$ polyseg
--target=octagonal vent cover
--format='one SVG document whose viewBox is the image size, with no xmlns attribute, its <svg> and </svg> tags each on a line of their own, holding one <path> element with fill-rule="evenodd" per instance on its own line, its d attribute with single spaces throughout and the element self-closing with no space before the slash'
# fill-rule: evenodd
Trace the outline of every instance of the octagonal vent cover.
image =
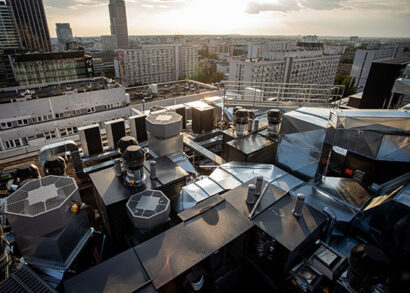
<svg viewBox="0 0 410 293">
<path fill-rule="evenodd" d="M 154 227 L 167 221 L 170 213 L 170 201 L 161 191 L 153 190 L 147 190 L 131 196 L 126 204 L 129 217 L 134 226 L 140 229 L 148 230 Z"/>
<path fill-rule="evenodd" d="M 5 210 L 9 221 L 16 233 L 43 235 L 47 233 L 52 232 L 64 227 L 70 222 L 74 214 L 71 210 L 71 206 L 74 202 L 81 203 L 81 200 L 77 185 L 74 179 L 69 177 L 51 175 L 42 178 L 29 181 L 11 195 L 6 199 Z"/>
<path fill-rule="evenodd" d="M 154 113 L 150 115 L 146 118 L 146 126 L 147 130 L 152 136 L 160 138 L 168 138 L 177 135 L 181 132 L 182 128 L 182 116 L 172 111 L 167 111 L 169 112 L 164 112 Z"/>
</svg>

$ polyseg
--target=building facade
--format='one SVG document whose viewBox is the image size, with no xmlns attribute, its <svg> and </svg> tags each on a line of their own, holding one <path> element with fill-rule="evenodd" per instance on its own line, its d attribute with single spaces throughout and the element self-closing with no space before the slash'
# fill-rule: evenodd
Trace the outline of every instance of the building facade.
<svg viewBox="0 0 410 293">
<path fill-rule="evenodd" d="M 124 109 L 118 113 L 124 115 L 130 111 L 125 107 L 130 104 L 129 97 L 125 92 L 124 88 L 115 83 L 104 78 L 85 79 L 67 83 L 54 83 L 36 86 L 9 88 L 0 90 L 1 105 L 0 110 L 0 150 L 3 151 L 20 148 L 26 146 L 41 147 L 45 143 L 60 139 L 69 139 L 76 134 L 79 127 L 119 117 L 110 112 L 119 109 Z"/>
<path fill-rule="evenodd" d="M 115 36 L 116 35 L 103 35 L 102 37 L 101 35 L 101 40 L 102 50 L 105 51 L 113 51 L 117 49 L 117 40 Z"/>
<path fill-rule="evenodd" d="M 61 49 L 64 50 L 66 49 L 66 42 L 68 42 L 72 40 L 73 38 L 72 30 L 69 23 L 56 23 L 56 33 L 58 41 L 59 44 Z"/>
<path fill-rule="evenodd" d="M 117 44 L 116 48 L 121 49 L 128 49 L 128 30 L 127 25 L 126 8 L 124 0 L 110 0 L 109 8 L 111 35 L 115 36 Z"/>
<path fill-rule="evenodd" d="M 20 48 L 21 46 L 20 38 L 18 33 L 16 24 L 12 10 L 10 5 L 4 0 L 0 0 L 0 49 L 7 49 Z"/>
<path fill-rule="evenodd" d="M 18 84 L 19 85 L 41 84 L 53 82 L 72 80 L 90 77 L 93 76 L 93 66 L 92 57 L 85 55 L 84 51 L 75 51 L 73 52 L 57 52 L 11 55 L 10 59 L 15 77 Z"/>
<path fill-rule="evenodd" d="M 176 80 L 181 77 L 194 76 L 198 73 L 198 48 L 194 47 L 184 46 L 176 44 L 158 44 L 153 45 L 143 45 L 138 49 L 119 50 L 119 64 L 122 83 L 126 86 L 166 82 Z"/>
<path fill-rule="evenodd" d="M 356 51 L 350 75 L 355 78 L 355 86 L 364 87 L 366 83 L 370 70 L 372 62 L 375 61 L 390 58 L 399 58 L 404 56 L 404 46 L 400 45 L 390 45 L 385 44 L 381 45 L 370 45 L 365 49 L 360 49 L 356 50 Z"/>
<path fill-rule="evenodd" d="M 314 84 L 333 84 L 336 76 L 340 55 L 324 55 L 319 52 L 308 51 L 308 53 L 304 52 L 290 52 L 284 55 L 282 59 L 276 60 L 241 60 L 231 59 L 229 66 L 229 81 L 235 81 L 264 82 L 277 83 L 291 83 Z"/>
<path fill-rule="evenodd" d="M 51 51 L 51 42 L 44 7 L 42 0 L 7 0 L 7 3 L 10 3 L 16 23 L 17 29 L 19 33 L 20 39 L 23 47 L 33 52 L 47 52 Z"/>
</svg>

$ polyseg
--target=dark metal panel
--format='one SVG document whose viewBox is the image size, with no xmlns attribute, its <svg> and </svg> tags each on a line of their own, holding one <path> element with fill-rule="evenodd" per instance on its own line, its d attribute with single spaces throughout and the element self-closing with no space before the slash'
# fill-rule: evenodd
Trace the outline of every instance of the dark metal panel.
<svg viewBox="0 0 410 293">
<path fill-rule="evenodd" d="M 225 201 L 203 213 L 166 231 L 159 235 L 141 244 L 135 248 L 138 255 L 153 283 L 156 289 L 158 289 L 203 260 L 210 255 L 250 229 L 253 225 L 249 220 L 244 217 L 230 204 Z"/>
<path fill-rule="evenodd" d="M 256 184 L 256 178 L 251 180 L 238 187 L 223 194 L 223 197 L 247 218 L 252 210 L 252 206 L 247 204 L 246 201 L 248 189 L 248 184 Z M 266 190 L 258 206 L 255 211 L 255 215 L 257 215 L 263 211 L 271 205 L 276 201 L 284 196 L 287 192 L 283 190 L 276 186 L 270 185 Z M 262 184 L 262 189 L 268 182 L 264 180 Z"/>
<path fill-rule="evenodd" d="M 328 192 L 337 200 L 343 202 L 347 205 L 353 208 L 358 210 L 362 208 L 371 198 L 368 192 L 354 179 L 350 178 L 328 177 L 324 177 L 321 183 L 318 184 L 318 187 Z"/>
<path fill-rule="evenodd" d="M 306 203 L 303 208 L 301 217 L 295 217 L 292 212 L 294 205 L 295 198 L 290 195 L 286 195 L 273 204 L 273 205 L 257 216 L 252 220 L 256 225 L 290 251 L 294 251 L 296 249 L 312 234 L 319 230 L 326 220 L 325 216 L 308 205 Z"/>
<path fill-rule="evenodd" d="M 225 163 L 225 160 L 203 147 L 197 143 L 186 137 L 183 137 L 183 143 L 190 148 L 195 151 L 206 157 L 212 161 L 219 165 L 221 165 Z"/>
<path fill-rule="evenodd" d="M 98 265 L 71 278 L 64 282 L 64 286 L 65 292 L 132 292 L 146 286 L 150 280 L 135 252 L 133 248 L 128 250 L 120 254 L 105 261 Z"/>
<path fill-rule="evenodd" d="M 177 166 L 173 161 L 166 156 L 163 156 L 156 159 L 157 164 L 156 167 L 156 171 L 157 179 L 162 185 L 166 185 L 175 182 L 184 178 L 188 176 L 188 173 L 184 171 L 181 167 Z M 148 172 L 150 169 L 150 163 L 151 162 L 147 161 L 143 164 Z M 149 178 L 149 174 L 148 177 L 146 178 Z"/>
</svg>

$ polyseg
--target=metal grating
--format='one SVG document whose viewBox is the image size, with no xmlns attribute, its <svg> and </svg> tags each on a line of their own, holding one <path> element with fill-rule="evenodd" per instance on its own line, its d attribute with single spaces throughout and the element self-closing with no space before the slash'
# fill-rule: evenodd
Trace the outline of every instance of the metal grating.
<svg viewBox="0 0 410 293">
<path fill-rule="evenodd" d="M 43 293 L 58 292 L 55 290 L 44 281 L 28 267 L 24 267 L 15 273 L 11 274 L 9 278 L 1 283 L 0 284 L 0 292 L 26 293 L 30 292 L 31 293 Z"/>
<path fill-rule="evenodd" d="M 169 200 L 161 191 L 147 190 L 137 194 L 131 196 L 127 204 L 128 209 L 134 217 L 142 217 L 147 218 L 151 217 L 156 214 L 161 213 L 165 211 L 169 205 Z"/>
<path fill-rule="evenodd" d="M 31 181 L 22 186 L 22 187 L 7 198 L 5 210 L 8 214 L 35 216 L 59 207 L 78 189 L 74 179 L 68 177 L 48 176 L 43 178 Z"/>
</svg>

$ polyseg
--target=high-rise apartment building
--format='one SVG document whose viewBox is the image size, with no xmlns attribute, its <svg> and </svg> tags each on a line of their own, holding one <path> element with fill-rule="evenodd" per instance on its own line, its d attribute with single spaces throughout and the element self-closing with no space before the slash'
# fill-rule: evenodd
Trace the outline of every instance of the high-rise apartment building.
<svg viewBox="0 0 410 293">
<path fill-rule="evenodd" d="M 18 48 L 22 46 L 20 40 L 15 21 L 11 7 L 5 0 L 0 0 L 0 49 L 7 49 Z"/>
<path fill-rule="evenodd" d="M 154 45 L 143 45 L 137 49 L 119 50 L 119 59 L 120 73 L 123 84 L 127 86 L 142 84 L 158 83 L 172 81 L 176 80 L 181 77 L 195 76 L 198 71 L 198 47 L 185 46 L 177 44 L 156 44 Z"/>
<path fill-rule="evenodd" d="M 109 10 L 111 29 L 111 35 L 116 36 L 117 46 L 118 49 L 128 49 L 128 30 L 127 25 L 126 8 L 124 0 L 110 0 L 109 6 Z"/>
<path fill-rule="evenodd" d="M 333 84 L 338 66 L 340 55 L 324 55 L 319 51 L 303 51 L 299 52 L 290 52 L 281 59 L 273 60 L 238 60 L 234 59 L 230 61 L 229 70 L 229 81 L 235 81 L 266 82 L 285 83 L 320 84 Z"/>
<path fill-rule="evenodd" d="M 58 42 L 60 46 L 60 48 L 64 50 L 66 47 L 66 42 L 68 42 L 72 40 L 73 38 L 72 30 L 69 23 L 56 23 L 56 31 Z"/>
<path fill-rule="evenodd" d="M 17 29 L 19 33 L 20 39 L 23 47 L 31 51 L 46 52 L 51 50 L 51 42 L 44 7 L 42 0 L 6 0 L 11 6 L 16 23 Z"/>
<path fill-rule="evenodd" d="M 355 85 L 359 87 L 364 87 L 366 83 L 370 70 L 373 61 L 375 61 L 390 58 L 399 58 L 404 56 L 404 45 L 388 45 L 390 44 L 375 45 L 371 44 L 365 49 L 360 49 L 356 50 L 352 68 L 349 76 L 355 77 Z"/>
</svg>

